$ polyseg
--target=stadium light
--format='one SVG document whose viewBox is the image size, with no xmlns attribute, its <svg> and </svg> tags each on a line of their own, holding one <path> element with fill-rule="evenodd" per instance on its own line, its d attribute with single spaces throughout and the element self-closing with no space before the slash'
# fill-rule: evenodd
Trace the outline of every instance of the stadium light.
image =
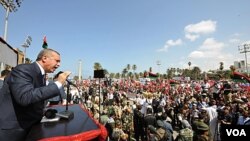
<svg viewBox="0 0 250 141">
<path fill-rule="evenodd" d="M 7 43 L 7 35 L 8 25 L 8 21 L 9 13 L 11 12 L 15 12 L 17 11 L 17 7 L 21 7 L 20 6 L 22 2 L 22 0 L 15 0 L 15 2 L 12 0 L 0 0 L 0 3 L 4 8 L 6 10 L 5 21 L 4 34 L 3 38 Z"/>
<path fill-rule="evenodd" d="M 20 46 L 24 47 L 24 58 L 23 62 L 24 64 L 27 56 L 26 55 L 26 48 L 28 48 L 31 44 L 32 40 L 31 36 L 28 36 L 23 44 L 23 45 Z"/>
</svg>

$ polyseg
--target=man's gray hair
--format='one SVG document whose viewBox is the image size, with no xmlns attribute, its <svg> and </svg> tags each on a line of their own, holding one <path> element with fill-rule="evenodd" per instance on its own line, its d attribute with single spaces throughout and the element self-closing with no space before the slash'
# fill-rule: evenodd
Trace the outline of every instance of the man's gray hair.
<svg viewBox="0 0 250 141">
<path fill-rule="evenodd" d="M 43 56 L 49 55 L 53 52 L 58 53 L 56 54 L 60 55 L 58 52 L 52 49 L 45 49 L 41 50 L 37 57 L 36 61 L 40 61 L 41 60 Z"/>
</svg>

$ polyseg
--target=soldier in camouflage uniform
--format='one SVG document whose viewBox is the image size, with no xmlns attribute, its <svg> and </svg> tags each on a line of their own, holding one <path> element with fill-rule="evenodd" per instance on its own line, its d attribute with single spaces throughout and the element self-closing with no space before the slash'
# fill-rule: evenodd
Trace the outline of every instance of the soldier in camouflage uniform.
<svg viewBox="0 0 250 141">
<path fill-rule="evenodd" d="M 209 127 L 206 123 L 202 122 L 199 122 L 197 125 L 197 130 L 195 136 L 193 137 L 193 141 L 210 141 L 209 136 Z"/>
<path fill-rule="evenodd" d="M 122 115 L 122 128 L 125 133 L 128 134 L 128 140 L 129 140 L 131 139 L 133 134 L 132 135 L 133 131 L 133 119 L 131 109 L 127 108 L 129 109 L 125 109 Z"/>
<path fill-rule="evenodd" d="M 179 134 L 175 140 L 176 141 L 193 141 L 193 130 L 191 129 L 191 125 L 189 124 L 187 120 L 182 120 L 181 122 L 181 126 L 182 128 L 179 132 Z"/>
</svg>

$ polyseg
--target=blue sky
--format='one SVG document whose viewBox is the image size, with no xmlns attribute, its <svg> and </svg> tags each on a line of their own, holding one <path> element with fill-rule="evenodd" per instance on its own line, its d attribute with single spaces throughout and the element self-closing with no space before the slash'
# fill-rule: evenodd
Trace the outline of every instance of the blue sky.
<svg viewBox="0 0 250 141">
<path fill-rule="evenodd" d="M 11 13 L 9 17 L 7 41 L 11 46 L 24 50 L 21 46 L 29 34 L 33 40 L 27 51 L 27 57 L 34 61 L 38 53 L 42 48 L 43 37 L 46 35 L 49 48 L 53 48 L 61 53 L 61 66 L 58 70 L 67 70 L 72 71 L 73 75 L 77 75 L 78 71 L 79 59 L 82 63 L 82 73 L 84 78 L 93 75 L 93 66 L 95 62 L 99 62 L 102 66 L 110 72 L 121 72 L 128 64 L 132 65 L 137 64 L 137 72 L 142 72 L 152 67 L 154 72 L 165 73 L 167 69 L 172 67 L 179 68 L 188 68 L 189 61 L 193 64 L 190 66 L 199 66 L 202 71 L 219 68 L 219 62 L 223 62 L 226 70 L 234 61 L 245 60 L 245 55 L 238 52 L 238 46 L 243 44 L 250 43 L 250 0 L 69 0 L 65 1 L 53 0 L 24 0 L 17 12 Z M 0 36 L 3 37 L 4 29 L 4 24 L 5 10 L 1 5 L 0 10 Z M 161 65 L 156 65 L 158 60 Z"/>
</svg>

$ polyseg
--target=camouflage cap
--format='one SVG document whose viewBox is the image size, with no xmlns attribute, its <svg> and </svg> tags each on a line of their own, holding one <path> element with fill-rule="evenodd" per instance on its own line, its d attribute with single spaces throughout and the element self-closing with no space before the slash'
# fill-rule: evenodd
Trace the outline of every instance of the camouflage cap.
<svg viewBox="0 0 250 141">
<path fill-rule="evenodd" d="M 209 126 L 207 124 L 203 122 L 199 122 L 197 125 L 197 130 L 204 131 L 205 131 L 209 130 Z"/>
<path fill-rule="evenodd" d="M 162 120 L 157 120 L 157 126 L 160 127 L 164 127 L 164 124 Z"/>
<path fill-rule="evenodd" d="M 148 125 L 148 130 L 152 133 L 156 133 L 156 130 L 154 126 L 150 125 Z"/>
<path fill-rule="evenodd" d="M 116 126 L 121 126 L 122 125 L 121 121 L 117 120 L 118 121 L 115 121 Z"/>
</svg>

